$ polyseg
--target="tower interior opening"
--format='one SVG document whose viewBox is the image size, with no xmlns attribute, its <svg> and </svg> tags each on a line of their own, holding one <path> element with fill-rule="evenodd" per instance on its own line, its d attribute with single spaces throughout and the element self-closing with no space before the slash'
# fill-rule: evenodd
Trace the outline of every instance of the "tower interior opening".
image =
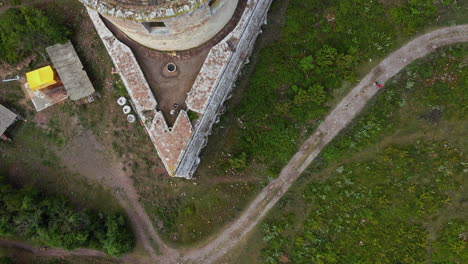
<svg viewBox="0 0 468 264">
<path fill-rule="evenodd" d="M 154 21 L 152 22 L 143 22 L 143 26 L 147 29 L 149 33 L 153 33 L 154 31 L 159 30 L 166 27 L 165 23 L 160 21 Z"/>
</svg>

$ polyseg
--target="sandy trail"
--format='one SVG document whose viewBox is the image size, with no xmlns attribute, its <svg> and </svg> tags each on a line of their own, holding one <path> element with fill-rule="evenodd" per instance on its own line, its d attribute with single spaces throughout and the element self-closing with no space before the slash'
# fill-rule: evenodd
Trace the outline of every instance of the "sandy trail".
<svg viewBox="0 0 468 264">
<path fill-rule="evenodd" d="M 122 169 L 122 165 L 108 158 L 108 155 L 90 132 L 82 132 L 72 140 L 65 149 L 68 149 L 61 156 L 64 163 L 71 169 L 91 179 L 99 181 L 110 188 L 126 211 L 130 219 L 138 240 L 144 247 L 150 256 L 146 263 L 174 264 L 179 263 L 212 263 L 228 252 L 254 228 L 286 192 L 293 183 L 329 142 L 356 117 L 369 101 L 379 90 L 373 83 L 377 80 L 384 83 L 416 59 L 423 57 L 439 47 L 462 42 L 468 42 L 468 24 L 438 29 L 416 38 L 388 56 L 376 67 L 360 81 L 326 118 L 309 139 L 301 146 L 299 150 L 282 170 L 278 178 L 268 184 L 243 212 L 238 219 L 227 225 L 223 231 L 200 247 L 191 249 L 172 249 L 164 243 L 155 230 L 148 215 L 138 200 L 138 195 L 129 176 Z M 27 249 L 40 255 L 65 255 L 102 256 L 103 252 L 81 249 L 68 252 L 58 249 L 52 249 L 40 250 L 21 243 L 9 241 L 0 241 L 0 245 L 5 244 L 12 245 Z M 157 244 L 159 253 L 153 248 L 152 244 Z M 122 261 L 129 261 L 125 256 Z M 132 260 L 128 263 L 136 263 Z"/>
<path fill-rule="evenodd" d="M 94 135 L 88 131 L 79 131 L 78 135 L 74 136 L 72 141 L 66 146 L 60 156 L 64 164 L 72 171 L 78 172 L 91 180 L 98 181 L 110 189 L 121 205 L 125 210 L 130 220 L 138 241 L 141 242 L 146 251 L 152 259 L 156 259 L 158 254 L 158 250 L 162 252 L 166 256 L 171 256 L 175 250 L 167 247 L 157 234 L 148 215 L 143 207 L 138 200 L 139 198 L 132 179 L 129 174 L 124 171 L 121 163 L 109 158 L 110 154 L 106 153 L 104 147 L 99 143 Z M 158 247 L 157 250 L 154 246 Z"/>
</svg>

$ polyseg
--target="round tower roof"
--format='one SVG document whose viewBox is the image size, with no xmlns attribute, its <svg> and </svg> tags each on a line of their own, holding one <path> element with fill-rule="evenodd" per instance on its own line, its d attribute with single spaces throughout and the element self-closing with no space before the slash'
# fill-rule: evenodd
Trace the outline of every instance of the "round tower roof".
<svg viewBox="0 0 468 264">
<path fill-rule="evenodd" d="M 187 13 L 197 8 L 210 0 L 79 0 L 88 7 L 96 10 L 102 14 L 121 18 L 130 20 L 143 21 L 158 20 L 173 17 Z"/>
</svg>

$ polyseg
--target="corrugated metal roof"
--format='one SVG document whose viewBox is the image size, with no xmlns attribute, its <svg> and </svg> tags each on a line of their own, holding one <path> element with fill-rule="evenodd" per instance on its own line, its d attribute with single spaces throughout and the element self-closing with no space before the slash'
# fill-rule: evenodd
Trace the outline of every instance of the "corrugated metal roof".
<svg viewBox="0 0 468 264">
<path fill-rule="evenodd" d="M 0 135 L 2 135 L 6 130 L 15 120 L 17 116 L 16 114 L 9 110 L 7 108 L 0 104 Z"/>
<path fill-rule="evenodd" d="M 51 46 L 46 49 L 61 80 L 70 98 L 75 101 L 93 94 L 95 91 L 86 73 L 83 69 L 83 66 L 72 44 L 69 41 L 64 44 L 58 44 Z"/>
</svg>

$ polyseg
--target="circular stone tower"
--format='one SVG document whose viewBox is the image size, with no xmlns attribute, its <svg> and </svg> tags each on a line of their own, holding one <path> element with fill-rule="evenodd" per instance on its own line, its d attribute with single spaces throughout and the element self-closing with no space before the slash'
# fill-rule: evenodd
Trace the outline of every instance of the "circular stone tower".
<svg viewBox="0 0 468 264">
<path fill-rule="evenodd" d="M 229 22 L 235 11 L 239 0 L 80 0 L 88 7 L 94 9 L 128 36 L 135 41 L 147 47 L 158 50 L 167 51 L 175 51 L 186 50 L 200 46 L 212 38 Z"/>
</svg>

